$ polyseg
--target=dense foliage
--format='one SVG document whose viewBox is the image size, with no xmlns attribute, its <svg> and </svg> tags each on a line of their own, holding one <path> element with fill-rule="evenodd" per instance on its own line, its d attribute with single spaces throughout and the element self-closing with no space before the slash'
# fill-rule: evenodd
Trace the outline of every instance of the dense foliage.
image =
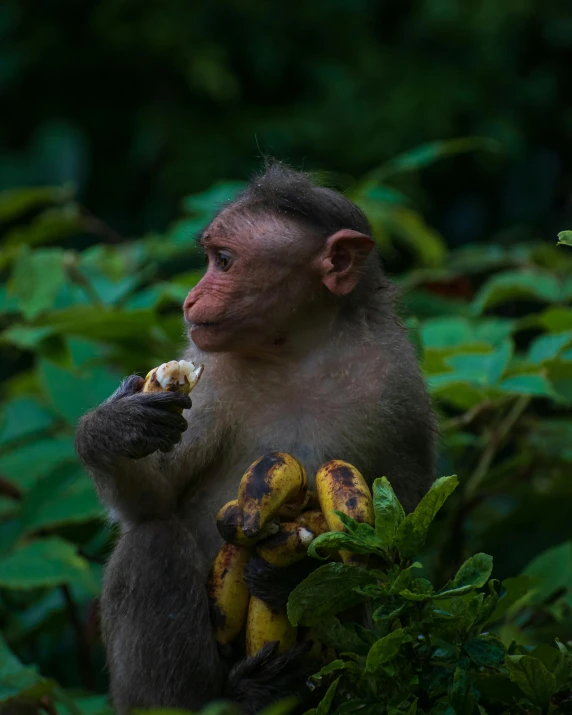
<svg viewBox="0 0 572 715">
<path fill-rule="evenodd" d="M 404 320 L 409 324 L 442 425 L 441 474 L 458 473 L 460 484 L 440 512 L 421 555 L 425 577 L 441 595 L 407 603 L 407 608 L 442 610 L 445 621 L 448 606 L 459 596 L 459 608 L 482 608 L 500 593 L 497 584 L 485 596 L 457 594 L 445 604 L 434 604 L 460 583 L 459 567 L 470 554 L 485 552 L 494 558 L 494 578 L 503 580 L 502 613 L 490 623 L 491 635 L 482 640 L 479 629 L 492 614 L 462 626 L 464 635 L 447 640 L 447 624 L 426 623 L 438 653 L 417 646 L 418 656 L 441 659 L 454 675 L 446 689 L 457 713 L 469 712 L 454 703 L 477 701 L 471 678 L 456 674 L 466 661 L 472 674 L 478 648 L 495 660 L 494 670 L 518 684 L 517 669 L 537 657 L 543 665 L 533 665 L 551 685 L 545 687 L 542 704 L 523 688 L 518 696 L 544 708 L 564 682 L 558 663 L 568 663 L 567 651 L 536 646 L 572 638 L 572 546 L 569 523 L 570 471 L 572 460 L 572 251 L 551 241 L 512 245 L 470 245 L 447 254 L 444 242 L 395 187 L 400 178 L 443 156 L 487 147 L 479 139 L 427 144 L 367 173 L 349 192 L 371 217 L 380 251 L 389 260 L 403 249 L 412 257 L 413 269 L 395 277 L 401 288 Z M 106 678 L 97 624 L 97 598 L 103 564 L 115 534 L 104 518 L 90 482 L 74 456 L 73 435 L 77 417 L 109 395 L 123 375 L 146 370 L 179 353 L 184 337 L 179 305 L 202 273 L 202 258 L 193 238 L 215 208 L 239 187 L 225 182 L 182 201 L 182 217 L 164 233 L 126 241 L 79 203 L 70 187 L 21 188 L 0 193 L 1 267 L 6 279 L 0 290 L 0 347 L 4 364 L 0 434 L 0 617 L 4 638 L 0 650 L 0 701 L 21 694 L 43 697 L 47 709 L 91 715 L 105 711 Z M 467 583 L 470 592 L 483 586 L 489 575 L 490 557 L 475 557 L 484 577 Z M 415 578 L 406 562 L 399 562 L 390 578 Z M 379 665 L 384 678 L 402 662 Z M 405 644 L 410 614 L 401 622 Z M 385 594 L 370 593 L 371 597 L 388 604 Z M 500 665 L 500 651 L 514 658 Z"/>
<path fill-rule="evenodd" d="M 513 641 L 507 646 L 490 630 L 530 590 L 532 578 L 526 574 L 503 582 L 504 595 L 499 599 L 499 581 L 489 580 L 493 565 L 490 555 L 479 553 L 467 559 L 449 582 L 436 589 L 428 579 L 419 575 L 422 564 L 412 560 L 424 543 L 431 522 L 458 483 L 456 476 L 439 478 L 412 514 L 406 516 L 386 478 L 374 480 L 373 493 L 376 527 L 359 523 L 341 514 L 348 533 L 329 533 L 316 538 L 309 549 L 314 558 L 339 548 L 370 555 L 379 567 L 366 569 L 332 562 L 318 569 L 292 592 L 287 606 L 291 622 L 313 627 L 325 645 L 333 647 L 342 657 L 330 662 L 311 678 L 314 688 L 323 679 L 331 683 L 322 701 L 307 715 L 326 715 L 331 710 L 339 714 L 387 712 L 391 715 L 460 715 L 504 713 L 556 713 L 562 704 L 567 711 L 572 695 L 572 649 L 557 641 L 557 648 L 542 644 L 532 648 L 519 646 Z M 336 618 L 336 614 L 362 603 L 370 619 L 370 628 Z M 475 593 L 486 586 L 488 592 Z"/>
</svg>

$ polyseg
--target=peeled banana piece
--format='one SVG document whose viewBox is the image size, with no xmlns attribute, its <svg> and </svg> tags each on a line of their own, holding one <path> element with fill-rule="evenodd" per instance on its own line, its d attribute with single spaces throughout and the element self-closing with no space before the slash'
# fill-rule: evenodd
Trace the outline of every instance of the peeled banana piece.
<svg viewBox="0 0 572 715">
<path fill-rule="evenodd" d="M 314 534 L 307 528 L 294 522 L 285 522 L 280 524 L 278 532 L 273 536 L 269 537 L 259 544 L 256 550 L 258 555 L 271 565 L 277 567 L 285 567 L 297 562 L 306 556 L 308 546 L 314 538 Z"/>
<path fill-rule="evenodd" d="M 196 368 L 193 362 L 182 360 L 178 361 L 174 360 L 163 364 L 153 369 L 147 375 L 142 390 L 144 392 L 161 392 L 165 391 L 180 392 L 188 395 L 198 382 L 205 367 L 201 365 Z"/>
<path fill-rule="evenodd" d="M 291 455 L 281 452 L 274 452 L 260 458 L 250 466 L 243 476 L 239 486 L 238 501 L 243 517 L 243 532 L 249 538 L 257 535 L 265 524 L 273 519 L 285 505 L 291 505 L 292 510 L 305 503 L 307 496 L 307 475 L 302 465 Z"/>
<path fill-rule="evenodd" d="M 237 500 L 232 500 L 225 505 L 218 513 L 216 518 L 218 530 L 223 540 L 229 543 L 245 546 L 253 546 L 256 542 L 273 535 L 277 533 L 279 529 L 278 519 L 277 518 L 264 524 L 259 533 L 253 537 L 247 537 L 244 532 L 242 511 Z"/>
<path fill-rule="evenodd" d="M 265 645 L 274 641 L 279 641 L 277 653 L 281 653 L 295 646 L 297 637 L 297 628 L 292 626 L 289 621 L 285 610 L 274 611 L 263 601 L 252 595 L 249 603 L 246 630 L 246 655 L 251 656 L 255 654 Z"/>
<path fill-rule="evenodd" d="M 243 577 L 244 569 L 250 556 L 249 551 L 237 545 L 225 543 L 219 551 L 214 561 L 208 581 L 208 592 L 211 603 L 211 615 L 215 631 L 215 638 L 221 644 L 226 644 L 235 639 L 242 629 L 246 620 L 249 602 L 249 592 Z"/>
<path fill-rule="evenodd" d="M 343 512 L 358 522 L 374 525 L 374 514 L 372 496 L 368 485 L 361 473 L 351 464 L 338 460 L 333 460 L 321 466 L 316 476 L 316 487 L 321 509 L 326 520 L 330 531 L 344 531 L 345 527 L 333 510 Z M 361 563 L 365 559 L 359 555 L 353 556 L 348 551 L 340 551 L 340 556 L 345 563 Z"/>
</svg>

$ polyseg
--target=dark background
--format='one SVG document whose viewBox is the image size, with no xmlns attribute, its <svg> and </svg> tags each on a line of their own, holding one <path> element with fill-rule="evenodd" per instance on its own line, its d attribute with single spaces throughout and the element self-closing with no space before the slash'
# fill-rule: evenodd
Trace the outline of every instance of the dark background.
<svg viewBox="0 0 572 715">
<path fill-rule="evenodd" d="M 568 0 L 490 0 L 462 2 L 455 0 L 408 0 L 399 3 L 362 0 L 320 0 L 280 3 L 239 0 L 213 2 L 117 0 L 48 1 L 5 0 L 0 11 L 0 87 L 4 101 L 0 126 L 0 187 L 73 181 L 84 203 L 123 235 L 161 229 L 176 215 L 180 199 L 221 179 L 244 179 L 261 166 L 260 153 L 273 155 L 300 167 L 330 172 L 332 182 L 345 188 L 358 176 L 391 157 L 425 141 L 471 135 L 486 136 L 500 141 L 501 154 L 458 158 L 426 171 L 416 187 L 426 218 L 454 245 L 477 240 L 514 240 L 556 233 L 570 218 L 572 123 L 570 68 L 572 63 L 572 14 Z"/>
</svg>

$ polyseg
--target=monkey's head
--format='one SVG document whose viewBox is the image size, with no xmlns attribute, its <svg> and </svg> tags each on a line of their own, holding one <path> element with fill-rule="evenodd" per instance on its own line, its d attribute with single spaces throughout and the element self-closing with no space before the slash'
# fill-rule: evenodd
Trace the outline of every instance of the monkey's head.
<svg viewBox="0 0 572 715">
<path fill-rule="evenodd" d="M 272 165 L 231 203 L 223 208 L 202 234 L 200 241 L 209 264 L 201 281 L 189 292 L 184 304 L 184 313 L 192 341 L 203 351 L 254 353 L 287 343 L 294 334 L 330 320 L 341 309 L 356 304 L 355 295 L 375 290 L 375 286 L 364 284 L 382 280 L 368 221 L 360 209 L 340 194 L 312 183 L 307 176 L 277 163 Z"/>
</svg>

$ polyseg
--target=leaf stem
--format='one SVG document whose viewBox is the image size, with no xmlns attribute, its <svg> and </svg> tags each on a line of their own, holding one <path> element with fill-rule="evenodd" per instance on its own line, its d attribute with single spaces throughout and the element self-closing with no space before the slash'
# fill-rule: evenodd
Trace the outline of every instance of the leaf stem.
<svg viewBox="0 0 572 715">
<path fill-rule="evenodd" d="M 486 476 L 489 470 L 493 460 L 499 448 L 506 438 L 530 402 L 530 396 L 519 396 L 510 411 L 492 435 L 473 473 L 466 484 L 465 493 L 466 497 L 472 498 Z"/>
</svg>

